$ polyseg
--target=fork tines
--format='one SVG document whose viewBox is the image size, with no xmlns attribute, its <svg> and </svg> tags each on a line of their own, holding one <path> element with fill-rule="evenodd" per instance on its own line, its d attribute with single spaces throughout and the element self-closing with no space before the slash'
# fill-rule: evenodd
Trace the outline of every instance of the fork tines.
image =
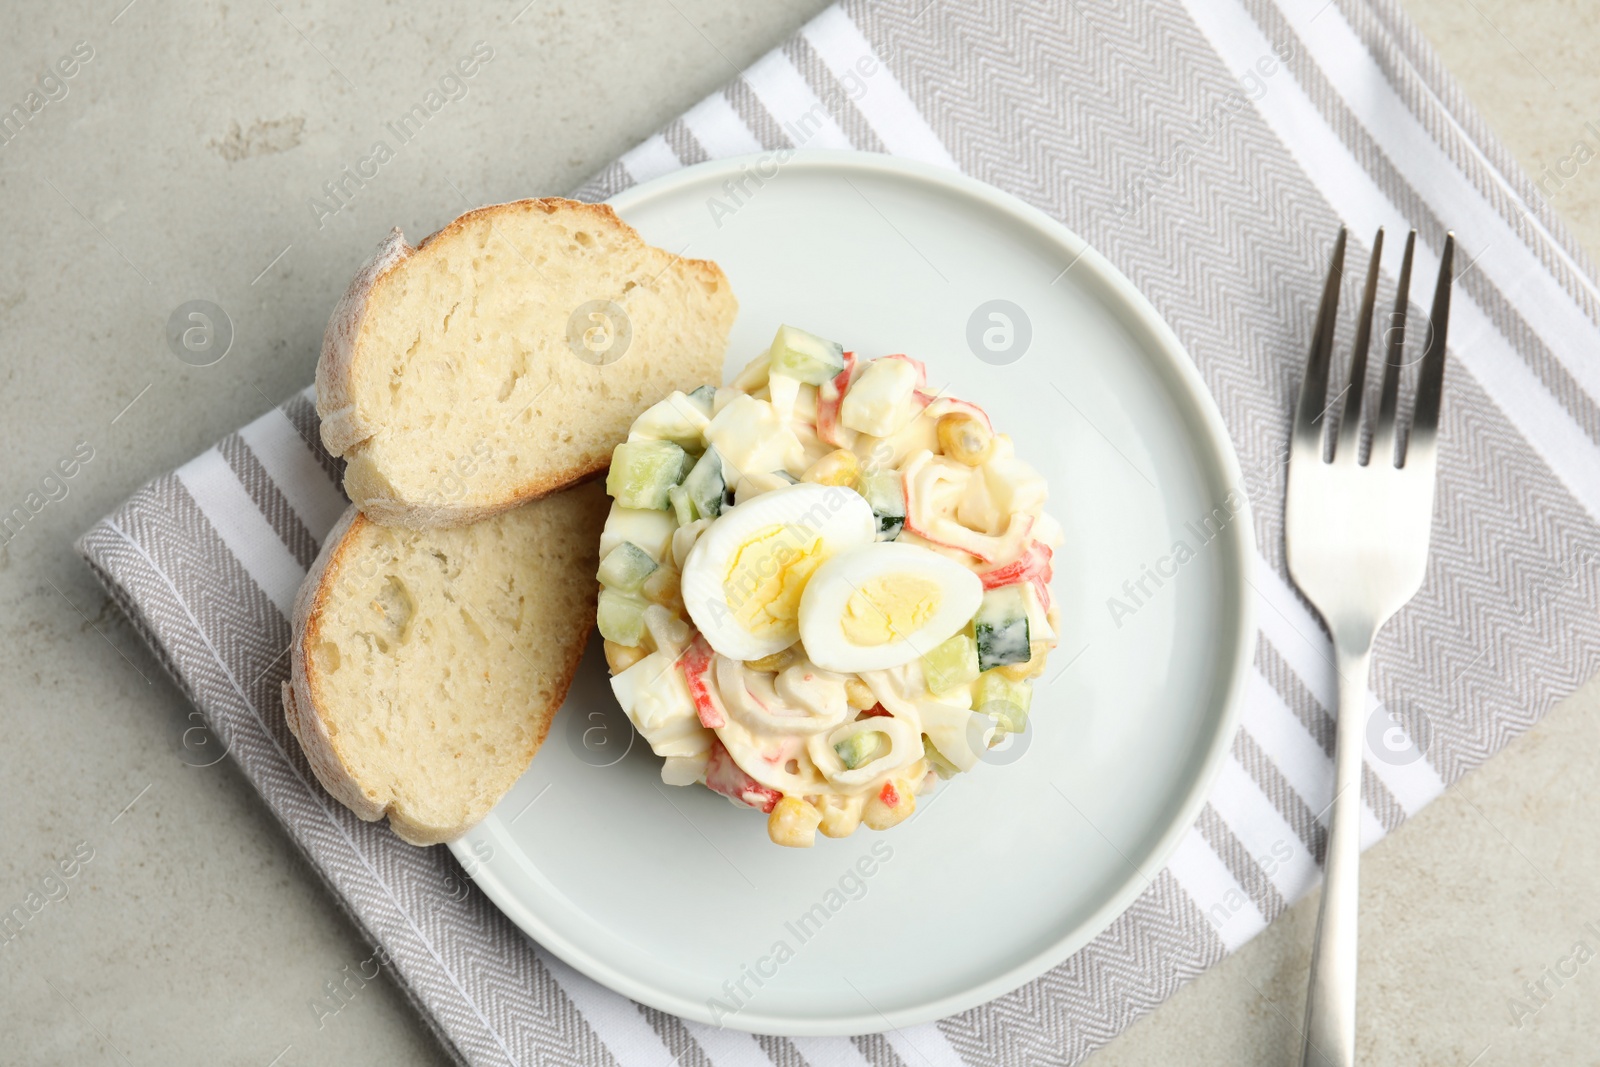
<svg viewBox="0 0 1600 1067">
<path fill-rule="evenodd" d="M 1404 365 L 1404 346 L 1409 309 L 1409 291 L 1416 236 L 1414 228 L 1408 233 L 1390 325 L 1382 331 L 1384 368 L 1377 415 L 1370 418 L 1372 431 L 1370 457 L 1387 456 L 1397 468 L 1411 461 L 1433 458 L 1443 381 L 1455 237 L 1452 231 L 1446 235 L 1425 342 L 1412 420 L 1403 455 L 1397 449 L 1397 421 L 1399 374 Z M 1296 451 L 1311 449 L 1322 454 L 1323 424 L 1331 410 L 1343 400 L 1332 456 L 1334 462 L 1359 463 L 1362 407 L 1384 233 L 1380 227 L 1373 242 L 1362 298 L 1347 386 L 1330 401 L 1327 394 L 1347 236 L 1343 226 L 1337 239 L 1318 314 L 1316 328 L 1295 417 L 1293 440 Z"/>
</svg>

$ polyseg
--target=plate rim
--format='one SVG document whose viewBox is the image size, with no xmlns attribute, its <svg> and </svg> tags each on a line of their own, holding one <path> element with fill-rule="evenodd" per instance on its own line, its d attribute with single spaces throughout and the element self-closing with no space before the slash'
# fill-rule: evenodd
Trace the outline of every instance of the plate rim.
<svg viewBox="0 0 1600 1067">
<path fill-rule="evenodd" d="M 956 992 L 886 1012 L 870 1007 L 858 1014 L 784 1015 L 752 1011 L 753 1004 L 719 1021 L 698 1001 L 644 982 L 588 954 L 529 908 L 472 850 L 472 830 L 446 845 L 488 899 L 540 947 L 608 989 L 659 1010 L 720 1028 L 774 1036 L 853 1036 L 924 1024 L 980 1006 L 1027 984 L 1071 957 L 1108 929 L 1153 884 L 1145 869 L 1164 870 L 1206 803 L 1236 735 L 1258 635 L 1255 600 L 1249 582 L 1256 553 L 1253 510 L 1233 440 L 1210 391 L 1180 339 L 1143 293 L 1096 249 L 1065 224 L 1011 194 L 958 171 L 897 156 L 844 150 L 795 149 L 781 167 L 815 171 L 849 171 L 925 183 L 978 201 L 1058 243 L 1072 257 L 1068 268 L 1084 263 L 1157 342 L 1151 355 L 1164 360 L 1194 411 L 1213 453 L 1209 466 L 1219 466 L 1225 483 L 1243 499 L 1238 521 L 1229 522 L 1228 561 L 1239 576 L 1233 641 L 1237 650 L 1228 671 L 1221 720 L 1209 740 L 1200 769 L 1168 825 L 1103 904 L 1084 921 L 1013 966 Z M 716 159 L 684 167 L 632 186 L 605 201 L 624 218 L 631 207 L 723 173 L 737 175 L 743 168 L 772 163 L 780 149 Z M 494 810 L 474 829 L 501 832 Z"/>
</svg>

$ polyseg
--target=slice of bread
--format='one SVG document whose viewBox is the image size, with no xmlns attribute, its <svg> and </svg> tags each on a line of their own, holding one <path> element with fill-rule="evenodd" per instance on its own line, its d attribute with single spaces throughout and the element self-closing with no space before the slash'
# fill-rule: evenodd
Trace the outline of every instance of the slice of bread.
<svg viewBox="0 0 1600 1067">
<path fill-rule="evenodd" d="M 290 678 L 282 687 L 286 718 L 318 779 L 331 795 L 368 822 L 387 816 L 398 836 L 421 846 L 454 839 L 478 823 L 527 768 L 567 693 L 594 616 L 598 540 L 609 503 L 598 483 L 553 495 L 465 528 L 421 531 L 379 526 L 351 506 L 329 536 L 295 601 Z"/>
<path fill-rule="evenodd" d="M 379 523 L 421 528 L 471 523 L 603 472 L 638 412 L 674 390 L 720 384 L 724 349 L 738 307 L 727 279 L 714 262 L 681 258 L 647 243 L 606 205 L 546 199 L 517 201 L 467 212 L 413 250 L 396 228 L 354 280 L 329 322 L 317 371 L 317 401 L 325 447 L 348 460 L 344 485 L 352 501 Z"/>
</svg>

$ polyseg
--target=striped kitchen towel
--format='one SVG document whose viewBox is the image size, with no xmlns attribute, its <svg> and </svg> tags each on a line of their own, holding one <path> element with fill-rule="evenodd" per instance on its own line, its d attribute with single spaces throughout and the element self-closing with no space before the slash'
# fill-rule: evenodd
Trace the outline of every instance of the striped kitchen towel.
<svg viewBox="0 0 1600 1067">
<path fill-rule="evenodd" d="M 323 795 L 286 730 L 279 702 L 293 593 L 342 507 L 338 465 L 320 447 L 310 394 L 301 394 L 137 494 L 83 538 L 80 549 L 350 914 L 393 961 L 393 971 L 451 1053 L 467 1064 L 872 1064 L 881 1067 L 1077 1062 L 1249 938 L 1316 883 L 1330 793 L 1334 680 L 1323 631 L 1285 578 L 1281 526 L 1288 420 L 1331 239 L 1342 223 L 1364 238 L 1381 223 L 1419 230 L 1418 277 L 1431 278 L 1446 228 L 1461 239 L 1432 556 L 1424 590 L 1382 635 L 1373 677 L 1363 836 L 1367 844 L 1391 831 L 1600 668 L 1593 551 L 1600 542 L 1600 297 L 1589 262 L 1545 201 L 1558 190 L 1521 174 L 1392 0 L 1025 0 L 855 0 L 826 10 L 790 41 L 598 175 L 578 194 L 593 200 L 705 158 L 791 147 L 851 148 L 898 154 L 961 170 L 1036 205 L 1089 240 L 1141 288 L 1185 343 L 1229 424 L 1255 505 L 1260 640 L 1237 738 L 1209 804 L 1165 871 L 1104 934 L 1050 974 L 983 1007 L 915 1029 L 850 1039 L 758 1039 L 669 1017 L 600 988 L 530 942 L 461 876 L 448 851 L 404 846 L 382 825 L 363 824 Z"/>
</svg>

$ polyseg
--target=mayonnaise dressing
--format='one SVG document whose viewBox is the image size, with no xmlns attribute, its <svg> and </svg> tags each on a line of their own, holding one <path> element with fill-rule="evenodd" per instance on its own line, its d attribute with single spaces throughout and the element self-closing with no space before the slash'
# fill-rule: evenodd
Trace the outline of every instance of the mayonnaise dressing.
<svg viewBox="0 0 1600 1067">
<path fill-rule="evenodd" d="M 768 791 L 805 800 L 822 814 L 822 832 L 843 837 L 862 820 L 866 805 L 887 786 L 921 793 L 935 781 L 924 739 L 956 770 L 970 770 L 996 732 L 995 720 L 973 711 L 977 680 L 931 694 L 920 658 L 894 669 L 843 676 L 814 666 L 798 643 L 772 663 L 747 663 L 715 653 L 689 684 L 683 662 L 695 637 L 689 621 L 653 604 L 646 613 L 647 655 L 612 679 L 619 701 L 652 749 L 669 760 L 663 775 L 672 785 L 706 780 L 707 754 L 716 739 L 739 769 Z M 864 470 L 891 471 L 900 476 L 905 498 L 903 541 L 932 549 L 980 573 L 1028 584 L 1025 602 L 1036 659 L 1055 642 L 1060 613 L 1047 597 L 1049 551 L 1065 540 L 1061 525 L 1043 511 L 1048 491 L 1043 478 L 1017 457 L 1010 437 L 996 434 L 986 460 L 974 467 L 940 454 L 939 417 L 958 411 L 989 424 L 983 410 L 962 400 L 926 393 L 919 364 L 882 360 L 857 363 L 842 399 L 832 379 L 817 387 L 774 372 L 765 353 L 710 398 L 710 417 L 684 413 L 687 402 L 650 408 L 648 430 L 686 437 L 689 453 L 713 445 L 723 458 L 726 483 L 737 504 L 788 485 L 840 445 L 853 451 Z M 669 512 L 633 512 L 613 506 L 602 548 L 637 539 L 656 562 L 681 569 L 694 543 L 717 519 L 701 519 L 679 528 Z M 876 705 L 859 711 L 846 697 L 859 681 Z M 818 420 L 834 412 L 829 441 L 819 436 Z M 851 768 L 841 750 L 862 763 Z"/>
</svg>

